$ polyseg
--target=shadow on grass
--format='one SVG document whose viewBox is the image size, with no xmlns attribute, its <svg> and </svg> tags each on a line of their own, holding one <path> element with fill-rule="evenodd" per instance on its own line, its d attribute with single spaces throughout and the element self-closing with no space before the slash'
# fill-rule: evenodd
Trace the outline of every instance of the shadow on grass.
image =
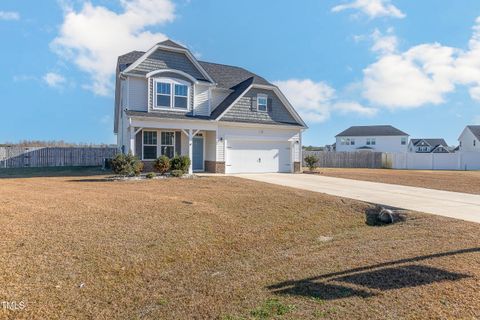
<svg viewBox="0 0 480 320">
<path fill-rule="evenodd" d="M 17 178 L 49 177 L 64 177 L 87 176 L 93 176 L 104 175 L 110 173 L 110 171 L 105 171 L 100 167 L 46 167 L 42 168 L 16 168 L 0 169 L 0 179 Z"/>
<path fill-rule="evenodd" d="M 332 273 L 317 276 L 298 280 L 285 281 L 266 287 L 276 294 L 280 294 L 305 296 L 330 300 L 344 298 L 353 296 L 366 297 L 376 295 L 373 293 L 359 289 L 353 289 L 345 285 L 351 285 L 360 286 L 365 288 L 379 290 L 383 291 L 425 285 L 437 282 L 450 281 L 456 281 L 472 276 L 465 274 L 457 273 L 428 266 L 415 264 L 396 266 L 394 265 L 401 264 L 412 263 L 437 258 L 467 253 L 480 252 L 480 248 L 465 249 L 399 260 Z M 329 283 L 330 281 L 341 282 L 341 285 Z"/>
</svg>

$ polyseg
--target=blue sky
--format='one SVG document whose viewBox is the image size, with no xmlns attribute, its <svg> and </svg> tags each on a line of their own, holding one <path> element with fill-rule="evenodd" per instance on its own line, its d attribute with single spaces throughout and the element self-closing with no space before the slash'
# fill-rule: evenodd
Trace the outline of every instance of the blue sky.
<svg viewBox="0 0 480 320">
<path fill-rule="evenodd" d="M 456 144 L 456 139 L 465 125 L 480 123 L 480 26 L 480 0 L 449 1 L 373 0 L 320 0 L 302 1 L 301 5 L 290 1 L 136 0 L 59 1 L 1 0 L 0 5 L 0 36 L 2 40 L 0 85 L 2 118 L 0 129 L 0 142 L 28 139 L 37 140 L 63 140 L 75 142 L 113 143 L 113 73 L 117 55 L 136 49 L 143 50 L 167 37 L 186 45 L 202 60 L 242 66 L 261 75 L 280 86 L 311 128 L 304 135 L 304 145 L 321 145 L 332 143 L 334 135 L 351 125 L 391 124 L 407 132 L 413 137 L 443 137 L 451 144 Z"/>
</svg>

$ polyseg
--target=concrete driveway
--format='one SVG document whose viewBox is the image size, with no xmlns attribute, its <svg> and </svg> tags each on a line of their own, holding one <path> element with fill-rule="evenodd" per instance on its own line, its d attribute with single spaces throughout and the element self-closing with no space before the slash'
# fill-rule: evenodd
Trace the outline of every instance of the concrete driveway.
<svg viewBox="0 0 480 320">
<path fill-rule="evenodd" d="M 238 177 L 285 186 L 359 200 L 367 202 L 433 214 L 480 223 L 480 195 L 476 195 L 412 187 L 379 183 L 361 181 L 315 175 L 303 174 L 288 174 L 273 173 L 269 174 L 237 174 Z"/>
</svg>

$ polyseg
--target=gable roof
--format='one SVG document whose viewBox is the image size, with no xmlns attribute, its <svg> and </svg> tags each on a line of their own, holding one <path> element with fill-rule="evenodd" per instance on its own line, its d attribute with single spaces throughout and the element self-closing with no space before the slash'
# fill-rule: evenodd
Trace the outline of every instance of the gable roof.
<svg viewBox="0 0 480 320">
<path fill-rule="evenodd" d="M 186 47 L 182 46 L 175 42 L 170 40 L 171 39 L 167 39 L 167 40 L 157 43 L 158 45 L 167 46 L 175 48 L 183 49 L 187 49 Z"/>
<path fill-rule="evenodd" d="M 336 135 L 336 137 L 349 136 L 408 136 L 408 134 L 390 125 L 376 125 L 372 126 L 353 126 Z"/>
<path fill-rule="evenodd" d="M 232 103 L 245 93 L 252 84 L 255 78 L 251 77 L 236 85 L 230 89 L 235 90 L 227 96 L 212 112 L 211 114 L 211 118 L 216 119 L 221 115 L 229 108 Z"/>
<path fill-rule="evenodd" d="M 476 138 L 480 140 L 480 125 L 470 125 L 466 127 L 472 132 L 472 133 Z"/>
<path fill-rule="evenodd" d="M 252 72 L 240 67 L 203 61 L 199 61 L 193 57 L 188 49 L 170 40 L 166 40 L 158 43 L 147 52 L 137 51 L 133 51 L 118 57 L 117 72 L 136 73 L 138 65 L 158 49 L 162 49 L 162 47 L 171 47 L 173 51 L 185 53 L 203 74 L 208 78 L 205 82 L 210 80 L 215 84 L 217 88 L 233 90 L 211 113 L 210 118 L 218 120 L 227 109 L 252 86 L 264 86 L 264 88 L 273 90 L 286 106 L 292 115 L 301 126 L 307 127 L 304 122 L 277 86 L 273 85 L 264 78 Z"/>
<path fill-rule="evenodd" d="M 126 68 L 145 54 L 145 52 L 139 51 L 132 51 L 128 53 L 120 56 L 119 55 L 117 64 L 118 66 L 118 71 L 122 71 L 126 69 Z"/>
<path fill-rule="evenodd" d="M 448 147 L 448 145 L 444 139 L 439 138 L 433 139 L 427 138 L 423 138 L 421 139 L 411 139 L 411 143 L 415 146 L 421 141 L 423 140 L 424 141 L 434 148 L 440 145 L 445 146 L 443 147 Z"/>
<path fill-rule="evenodd" d="M 200 64 L 211 76 L 220 88 L 233 89 L 233 87 L 248 79 L 252 78 L 252 84 L 269 85 L 273 85 L 262 77 L 243 68 L 234 66 L 214 63 L 202 61 L 199 61 Z"/>
</svg>

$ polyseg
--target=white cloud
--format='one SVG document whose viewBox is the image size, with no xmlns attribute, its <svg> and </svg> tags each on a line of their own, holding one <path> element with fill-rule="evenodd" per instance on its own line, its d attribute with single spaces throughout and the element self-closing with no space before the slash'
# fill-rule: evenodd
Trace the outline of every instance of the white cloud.
<svg viewBox="0 0 480 320">
<path fill-rule="evenodd" d="M 415 108 L 430 104 L 440 104 L 445 102 L 445 98 L 448 93 L 454 92 L 457 86 L 466 86 L 473 100 L 480 101 L 480 18 L 477 18 L 469 44 L 466 50 L 442 45 L 438 43 L 427 43 L 414 46 L 403 52 L 399 52 L 392 46 L 387 45 L 379 46 L 377 41 L 374 45 L 380 55 L 377 61 L 364 69 L 363 90 L 363 96 L 372 104 L 392 109 L 399 108 Z M 377 38 L 381 41 L 382 35 Z"/>
<path fill-rule="evenodd" d="M 45 74 L 42 79 L 47 85 L 51 87 L 58 88 L 65 84 L 66 80 L 63 76 L 57 73 L 52 72 L 48 72 L 50 73 Z"/>
<path fill-rule="evenodd" d="M 389 29 L 387 35 L 383 35 L 378 29 L 375 29 L 371 36 L 374 42 L 371 50 L 378 53 L 383 54 L 394 53 L 397 49 L 398 44 L 398 40 L 396 36 L 392 34 L 394 29 Z"/>
<path fill-rule="evenodd" d="M 14 12 L 0 11 L 0 20 L 9 21 L 18 20 L 20 19 L 20 15 L 18 12 Z"/>
<path fill-rule="evenodd" d="M 14 75 L 13 77 L 13 81 L 15 82 L 32 81 L 36 81 L 37 79 L 37 77 L 33 75 L 24 74 L 20 74 L 18 75 Z"/>
<path fill-rule="evenodd" d="M 309 79 L 292 79 L 283 81 L 276 81 L 275 84 L 279 87 L 296 109 L 304 120 L 308 122 L 322 122 L 327 120 L 330 116 L 332 112 L 338 111 L 343 114 L 348 113 L 353 113 L 365 116 L 370 116 L 375 114 L 376 110 L 365 107 L 356 102 L 346 101 L 338 101 L 336 94 L 336 90 L 324 82 L 315 82 Z"/>
<path fill-rule="evenodd" d="M 168 38 L 162 33 L 146 30 L 147 27 L 156 26 L 175 20 L 174 5 L 170 0 L 118 0 L 124 12 L 118 13 L 101 6 L 95 6 L 89 2 L 85 2 L 80 10 L 76 11 L 71 7 L 65 6 L 64 19 L 58 35 L 51 44 L 52 49 L 61 57 L 74 63 L 80 69 L 90 75 L 91 83 L 85 86 L 98 95 L 111 95 L 117 56 L 133 50 L 147 50 L 156 43 Z"/>
<path fill-rule="evenodd" d="M 356 9 L 372 18 L 383 17 L 381 16 L 400 18 L 404 18 L 406 15 L 396 7 L 391 4 L 389 0 L 355 0 L 348 3 L 338 5 L 332 8 L 332 12 L 338 12 L 350 9 Z"/>
<path fill-rule="evenodd" d="M 343 114 L 350 114 L 352 113 L 361 115 L 366 117 L 370 117 L 376 115 L 378 111 L 378 109 L 363 106 L 357 102 L 346 101 L 346 102 L 340 101 L 342 102 L 336 102 L 333 106 L 333 110 L 337 110 Z"/>
</svg>

